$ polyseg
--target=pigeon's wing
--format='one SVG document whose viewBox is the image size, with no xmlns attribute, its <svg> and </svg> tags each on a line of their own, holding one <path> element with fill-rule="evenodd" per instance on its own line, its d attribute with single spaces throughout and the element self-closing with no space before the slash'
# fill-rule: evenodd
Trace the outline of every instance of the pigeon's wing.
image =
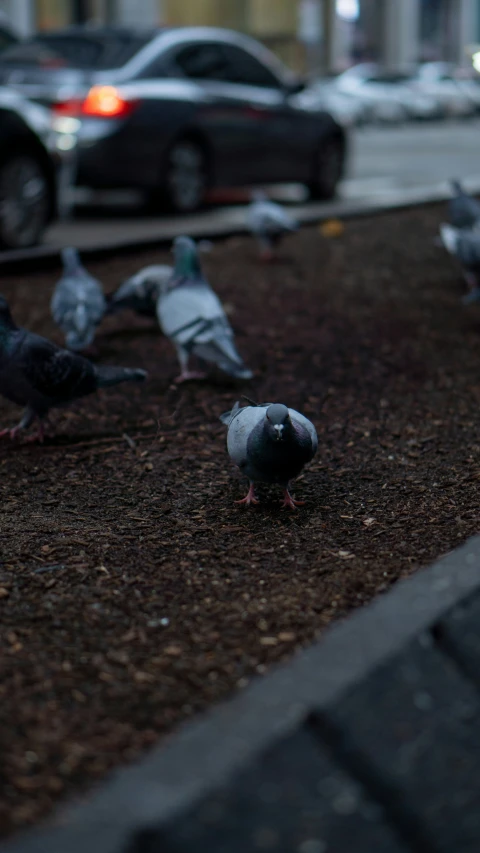
<svg viewBox="0 0 480 853">
<path fill-rule="evenodd" d="M 96 372 L 93 364 L 81 356 L 61 348 L 44 338 L 30 333 L 26 333 L 23 340 L 15 355 L 15 362 L 32 389 L 37 393 L 56 402 L 63 402 L 92 392 L 96 387 Z"/>
<path fill-rule="evenodd" d="M 303 415 L 297 411 L 292 409 L 289 409 L 290 418 L 294 426 L 297 424 L 307 430 L 312 442 L 312 458 L 315 454 L 318 447 L 318 438 L 316 430 L 312 422 Z"/>
<path fill-rule="evenodd" d="M 226 318 L 219 318 L 205 322 L 203 329 L 199 329 L 196 335 L 193 343 L 192 350 L 198 357 L 208 361 L 217 363 L 220 368 L 228 370 L 228 361 L 239 366 L 243 365 L 243 361 L 235 346 L 233 332 Z"/>
<path fill-rule="evenodd" d="M 173 288 L 159 298 L 157 305 L 157 313 L 160 325 L 165 335 L 171 339 L 178 345 L 187 347 L 192 344 L 210 322 L 221 320 L 229 327 L 228 321 L 219 299 L 208 285 L 187 284 Z"/>
<path fill-rule="evenodd" d="M 53 294 L 51 302 L 51 310 L 54 321 L 62 328 L 65 317 L 74 312 L 78 298 L 76 292 L 76 280 L 65 276 L 58 281 Z"/>
<path fill-rule="evenodd" d="M 265 203 L 265 214 L 267 221 L 271 222 L 273 226 L 277 226 L 287 231 L 293 231 L 298 228 L 298 224 L 288 212 L 281 206 L 271 202 Z"/>
<path fill-rule="evenodd" d="M 476 271 L 480 270 L 480 234 L 472 232 L 460 233 L 458 238 L 456 254 L 462 266 L 469 270 Z"/>
<path fill-rule="evenodd" d="M 234 341 L 234 335 L 219 299 L 207 284 L 188 284 L 175 287 L 159 298 L 157 305 L 157 315 L 163 332 L 178 346 L 188 353 L 192 353 L 204 361 L 215 364 L 224 372 L 237 378 L 248 379 L 252 377 L 252 372 L 245 367 L 243 361 L 236 349 Z"/>
<path fill-rule="evenodd" d="M 445 249 L 451 254 L 456 254 L 459 234 L 459 230 L 453 226 L 443 222 L 440 226 L 440 238 Z"/>
<path fill-rule="evenodd" d="M 241 468 L 245 466 L 248 460 L 247 455 L 247 445 L 248 439 L 252 431 L 265 417 L 265 406 L 248 406 L 240 409 L 234 416 L 229 425 L 227 436 L 227 447 L 230 457 L 234 463 Z"/>
<path fill-rule="evenodd" d="M 253 202 L 250 208 L 248 216 L 248 223 L 251 230 L 257 234 L 265 234 L 296 230 L 298 226 L 295 220 L 279 205 L 272 202 L 264 201 Z"/>
<path fill-rule="evenodd" d="M 238 400 L 231 410 L 224 413 L 219 418 L 222 423 L 228 426 L 239 413 L 241 410 L 240 405 Z"/>
<path fill-rule="evenodd" d="M 90 276 L 86 276 L 84 280 L 83 287 L 87 312 L 90 322 L 95 325 L 99 324 L 104 315 L 106 307 L 106 302 L 102 287 L 99 281 Z"/>
<path fill-rule="evenodd" d="M 152 265 L 144 268 L 134 275 L 124 281 L 112 296 L 112 301 L 120 303 L 124 300 L 136 295 L 142 298 L 147 296 L 152 285 L 160 288 L 162 284 L 166 283 L 171 276 L 173 271 L 172 267 L 165 265 Z"/>
</svg>

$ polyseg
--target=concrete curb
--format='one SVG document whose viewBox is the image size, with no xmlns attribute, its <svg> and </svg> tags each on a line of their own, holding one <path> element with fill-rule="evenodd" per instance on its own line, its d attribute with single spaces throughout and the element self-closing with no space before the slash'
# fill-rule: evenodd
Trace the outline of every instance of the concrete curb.
<svg viewBox="0 0 480 853">
<path fill-rule="evenodd" d="M 93 244 L 78 247 L 85 259 L 90 260 L 105 258 L 112 254 L 129 254 L 167 245 L 179 234 L 187 233 L 194 238 L 214 240 L 246 233 L 245 216 L 245 207 L 225 207 L 223 211 L 225 220 L 219 223 L 218 212 L 195 217 L 185 217 L 161 220 L 146 220 L 143 235 L 131 238 L 117 237 Z M 388 190 L 369 199 L 346 199 L 328 202 L 289 205 L 289 210 L 304 224 L 319 222 L 331 218 L 347 219 L 380 214 L 397 209 L 403 209 L 446 201 L 451 194 L 447 184 L 442 183 L 428 186 Z M 33 270 L 53 268 L 60 266 L 59 247 L 45 245 L 26 250 L 0 252 L 0 272 L 13 274 Z M 469 192 L 480 193 L 480 176 L 473 176 L 463 182 Z"/>
<path fill-rule="evenodd" d="M 181 823 L 198 801 L 221 788 L 250 761 L 299 727 L 308 715 L 321 713 L 341 702 L 347 692 L 364 683 L 382 666 L 440 623 L 452 609 L 480 593 L 480 537 L 475 537 L 431 566 L 396 584 L 393 589 L 327 631 L 321 641 L 296 656 L 289 664 L 279 667 L 228 702 L 183 727 L 166 743 L 155 749 L 137 765 L 119 771 L 83 805 L 64 812 L 57 817 L 57 826 L 31 832 L 1 847 L 0 853 L 123 853 L 129 850 L 145 849 L 136 841 L 152 827 L 160 828 L 175 821 Z"/>
</svg>

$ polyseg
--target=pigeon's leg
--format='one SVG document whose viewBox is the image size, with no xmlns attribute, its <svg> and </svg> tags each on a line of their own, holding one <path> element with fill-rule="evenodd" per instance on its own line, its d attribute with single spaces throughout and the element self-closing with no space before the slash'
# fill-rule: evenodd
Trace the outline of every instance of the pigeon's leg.
<svg viewBox="0 0 480 853">
<path fill-rule="evenodd" d="M 273 261 L 275 257 L 274 247 L 272 242 L 269 237 L 265 236 L 261 236 L 259 239 L 260 255 L 260 260 L 265 263 L 268 263 Z"/>
<path fill-rule="evenodd" d="M 479 286 L 477 276 L 473 273 L 469 271 L 464 271 L 464 277 L 468 287 L 472 292 L 477 290 Z"/>
<path fill-rule="evenodd" d="M 255 505 L 259 503 L 258 499 L 256 497 L 254 489 L 254 483 L 250 482 L 249 490 L 246 496 L 242 499 L 234 502 L 239 505 L 244 504 L 247 506 L 254 504 Z"/>
<path fill-rule="evenodd" d="M 0 431 L 0 438 L 8 437 L 12 440 L 16 439 L 21 431 L 28 428 L 33 422 L 36 416 L 36 414 L 31 408 L 27 407 L 21 420 L 18 425 L 13 428 Z"/>
<path fill-rule="evenodd" d="M 176 385 L 192 379 L 202 379 L 206 378 L 207 373 L 198 371 L 189 371 L 188 368 L 189 355 L 183 347 L 177 345 L 176 347 L 178 359 L 180 363 L 181 371 L 180 375 L 173 380 Z"/>
<path fill-rule="evenodd" d="M 45 430 L 44 425 L 42 420 L 39 420 L 39 426 L 37 431 L 27 438 L 25 440 L 26 443 L 32 443 L 38 441 L 39 443 L 43 443 L 45 436 Z"/>
<path fill-rule="evenodd" d="M 294 509 L 305 504 L 305 501 L 298 501 L 293 498 L 290 493 L 288 487 L 284 491 L 284 498 L 282 506 L 287 508 Z"/>
</svg>

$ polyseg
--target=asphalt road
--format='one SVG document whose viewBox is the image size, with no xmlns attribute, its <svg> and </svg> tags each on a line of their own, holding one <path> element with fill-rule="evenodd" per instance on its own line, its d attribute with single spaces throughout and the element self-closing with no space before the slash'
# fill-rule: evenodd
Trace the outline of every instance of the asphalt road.
<svg viewBox="0 0 480 853">
<path fill-rule="evenodd" d="M 445 181 L 452 177 L 460 177 L 475 190 L 480 180 L 480 119 L 465 121 L 406 125 L 402 127 L 364 128 L 353 131 L 351 139 L 351 153 L 348 174 L 339 192 L 340 202 L 315 206 L 315 213 L 321 216 L 331 211 L 331 215 L 341 215 L 349 206 L 378 201 L 410 200 L 412 193 L 445 191 Z M 112 241 L 119 242 L 152 238 L 156 235 L 167 237 L 183 232 L 198 233 L 218 225 L 226 229 L 242 222 L 244 217 L 243 208 L 238 205 L 218 207 L 192 217 L 165 217 L 147 216 L 130 202 L 112 206 L 112 194 L 97 198 L 95 205 L 85 199 L 78 206 L 76 216 L 69 221 L 55 224 L 48 233 L 45 242 L 50 247 L 61 247 L 68 244 L 83 248 L 98 246 Z M 301 187 L 278 188 L 277 196 L 300 206 L 298 210 L 305 210 L 305 199 Z"/>
</svg>

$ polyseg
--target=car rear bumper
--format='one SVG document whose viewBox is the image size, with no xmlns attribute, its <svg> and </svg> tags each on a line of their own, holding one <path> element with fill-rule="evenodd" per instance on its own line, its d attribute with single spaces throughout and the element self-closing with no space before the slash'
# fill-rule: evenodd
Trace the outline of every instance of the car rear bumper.
<svg viewBox="0 0 480 853">
<path fill-rule="evenodd" d="M 141 156 L 133 140 L 125 130 L 123 123 L 112 120 L 91 119 L 82 121 L 78 132 L 76 185 L 98 189 L 125 188 L 152 189 L 158 184 L 160 169 L 160 152 L 157 162 Z"/>
</svg>

